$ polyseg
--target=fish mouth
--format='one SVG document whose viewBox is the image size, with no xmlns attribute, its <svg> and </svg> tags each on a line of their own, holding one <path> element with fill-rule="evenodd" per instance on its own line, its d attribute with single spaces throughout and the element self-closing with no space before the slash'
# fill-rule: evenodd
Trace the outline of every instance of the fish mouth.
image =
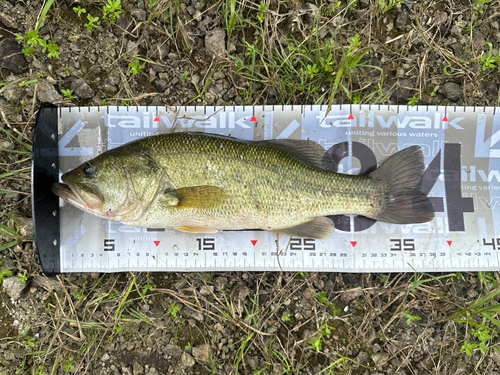
<svg viewBox="0 0 500 375">
<path fill-rule="evenodd" d="M 104 201 L 102 194 L 94 188 L 84 184 L 78 183 L 72 184 L 58 183 L 54 183 L 51 187 L 52 192 L 65 201 L 81 209 L 94 211 L 100 208 Z"/>
</svg>

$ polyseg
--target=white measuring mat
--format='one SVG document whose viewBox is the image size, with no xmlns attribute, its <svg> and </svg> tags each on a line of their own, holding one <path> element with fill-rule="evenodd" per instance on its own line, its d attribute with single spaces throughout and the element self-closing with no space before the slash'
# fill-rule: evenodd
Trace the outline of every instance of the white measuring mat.
<svg viewBox="0 0 500 375">
<path fill-rule="evenodd" d="M 428 194 L 436 212 L 435 220 L 424 224 L 403 225 L 389 224 L 361 217 L 347 216 L 332 217 L 337 230 L 325 240 L 305 239 L 261 231 L 224 231 L 214 235 L 187 234 L 175 231 L 133 227 L 101 219 L 60 201 L 59 220 L 60 227 L 59 272 L 182 271 L 272 270 L 370 272 L 500 270 L 500 118 L 494 108 L 454 107 L 424 107 L 347 105 L 332 107 L 328 113 L 326 106 L 192 107 L 118 107 L 62 108 L 57 111 L 59 176 L 109 149 L 152 134 L 176 131 L 194 131 L 221 134 L 247 140 L 284 139 L 310 139 L 321 145 L 337 163 L 340 174 L 366 172 L 396 152 L 413 145 L 421 145 L 425 158 L 426 169 L 421 189 Z"/>
</svg>

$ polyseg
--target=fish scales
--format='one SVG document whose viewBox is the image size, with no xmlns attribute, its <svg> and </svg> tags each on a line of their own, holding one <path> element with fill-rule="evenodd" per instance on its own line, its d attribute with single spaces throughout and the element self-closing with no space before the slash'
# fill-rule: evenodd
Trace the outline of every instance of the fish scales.
<svg viewBox="0 0 500 375">
<path fill-rule="evenodd" d="M 283 150 L 273 148 L 262 143 L 246 142 L 215 137 L 201 137 L 188 134 L 174 134 L 173 136 L 152 138 L 139 141 L 140 145 L 150 149 L 151 156 L 166 172 L 176 187 L 212 185 L 226 189 L 228 196 L 227 201 L 219 207 L 211 209 L 178 210 L 159 200 L 160 204 L 153 207 L 145 219 L 147 226 L 156 227 L 171 226 L 175 223 L 196 226 L 204 224 L 208 221 L 220 229 L 237 229 L 256 228 L 279 229 L 286 228 L 314 217 L 319 216 L 342 214 L 348 212 L 365 215 L 374 211 L 373 203 L 365 197 L 380 192 L 370 179 L 338 174 L 309 166 L 301 162 L 299 158 Z M 169 222 L 165 222 L 165 211 L 169 212 Z"/>
</svg>

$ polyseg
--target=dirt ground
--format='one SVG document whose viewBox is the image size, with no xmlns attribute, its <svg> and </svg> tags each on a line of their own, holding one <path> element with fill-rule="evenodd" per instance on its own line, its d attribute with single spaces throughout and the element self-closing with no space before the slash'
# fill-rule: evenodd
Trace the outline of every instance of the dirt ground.
<svg viewBox="0 0 500 375">
<path fill-rule="evenodd" d="M 318 1 L 175 0 L 69 1 L 1 0 L 0 5 L 0 275 L 0 374 L 286 374 L 500 374 L 498 272 L 443 274 L 362 274 L 265 272 L 113 274 L 67 274 L 50 277 L 39 274 L 31 220 L 30 172 L 31 144 L 35 112 L 42 102 L 62 106 L 113 105 L 218 105 L 371 103 L 376 104 L 499 106 L 500 1 L 483 0 L 394 1 L 390 0 Z"/>
</svg>

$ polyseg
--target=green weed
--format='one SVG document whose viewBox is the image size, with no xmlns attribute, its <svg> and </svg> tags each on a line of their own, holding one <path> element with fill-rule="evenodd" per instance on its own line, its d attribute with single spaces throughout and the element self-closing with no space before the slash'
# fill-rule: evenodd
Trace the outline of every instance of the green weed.
<svg viewBox="0 0 500 375">
<path fill-rule="evenodd" d="M 419 99 L 419 94 L 417 93 L 415 93 L 412 97 L 408 99 L 408 105 L 412 106 L 412 107 L 416 105 L 418 103 Z"/>
<path fill-rule="evenodd" d="M 72 95 L 74 91 L 75 90 L 66 89 L 62 89 L 61 91 L 64 96 L 64 99 L 70 100 L 74 99 L 74 96 Z"/>
<path fill-rule="evenodd" d="M 134 62 L 130 63 L 129 65 L 130 69 L 129 72 L 134 75 L 136 75 L 140 73 L 144 68 L 145 66 L 145 64 L 140 65 L 140 60 L 139 58 L 135 58 Z"/>
<path fill-rule="evenodd" d="M 86 13 L 86 9 L 85 8 L 81 8 L 81 6 L 77 6 L 79 7 L 73 7 L 73 11 L 77 14 L 80 19 L 81 15 L 82 14 Z"/>
<path fill-rule="evenodd" d="M 94 28 L 98 28 L 98 26 L 94 23 L 97 23 L 99 21 L 99 17 L 92 17 L 89 13 L 87 16 L 88 23 L 84 24 L 84 25 L 87 29 L 89 33 L 92 33 L 92 31 Z"/>
<path fill-rule="evenodd" d="M 0 285 L 3 280 L 5 276 L 10 275 L 13 273 L 9 270 L 0 270 Z M 4 262 L 0 262 L 0 267 L 3 263 Z"/>
<path fill-rule="evenodd" d="M 322 345 L 327 343 L 326 339 L 330 339 L 331 331 L 336 329 L 335 328 L 326 324 L 326 323 L 319 327 L 319 331 L 317 333 L 315 337 L 308 341 L 308 342 L 311 346 L 311 348 L 315 350 L 319 353 L 322 349 Z"/>
<path fill-rule="evenodd" d="M 18 281 L 24 283 L 26 283 L 28 281 L 28 277 L 26 273 L 19 273 L 18 276 Z"/>
<path fill-rule="evenodd" d="M 167 313 L 167 314 L 173 317 L 174 318 L 176 318 L 178 313 L 180 309 L 180 307 L 174 303 L 172 303 L 169 307 Z"/>
<path fill-rule="evenodd" d="M 487 42 L 485 43 L 489 46 L 489 50 L 487 54 L 488 55 L 483 54 L 480 59 L 480 63 L 482 63 L 482 70 L 485 72 L 488 67 L 491 68 L 495 68 L 495 64 L 496 62 L 497 64 L 500 59 L 500 53 L 499 51 L 498 56 L 494 56 L 492 55 L 492 51 L 493 47 L 491 42 Z M 500 70 L 500 64 L 499 66 L 499 72 Z"/>
<path fill-rule="evenodd" d="M 117 20 L 120 16 L 122 12 L 121 9 L 122 9 L 121 4 L 121 0 L 107 0 L 107 4 L 104 5 L 102 10 L 103 12 L 103 20 L 107 20 L 110 25 L 111 25 L 115 24 Z"/>
<path fill-rule="evenodd" d="M 377 8 L 383 12 L 387 12 L 391 9 L 397 4 L 404 4 L 404 0 L 378 0 L 378 1 L 376 4 Z"/>
<path fill-rule="evenodd" d="M 291 321 L 291 314 L 287 313 L 289 314 L 283 314 L 281 318 L 284 322 L 288 322 Z"/>
<path fill-rule="evenodd" d="M 484 11 L 484 5 L 485 5 L 493 1 L 494 0 L 476 0 L 472 5 L 473 13 L 475 16 L 482 15 L 483 15 Z"/>
<path fill-rule="evenodd" d="M 415 321 L 419 321 L 422 319 L 418 316 L 414 316 L 412 315 L 408 312 L 404 310 L 401 311 L 401 312 L 405 318 L 407 318 L 406 324 L 408 325 L 412 325 L 410 324 Z"/>
</svg>

